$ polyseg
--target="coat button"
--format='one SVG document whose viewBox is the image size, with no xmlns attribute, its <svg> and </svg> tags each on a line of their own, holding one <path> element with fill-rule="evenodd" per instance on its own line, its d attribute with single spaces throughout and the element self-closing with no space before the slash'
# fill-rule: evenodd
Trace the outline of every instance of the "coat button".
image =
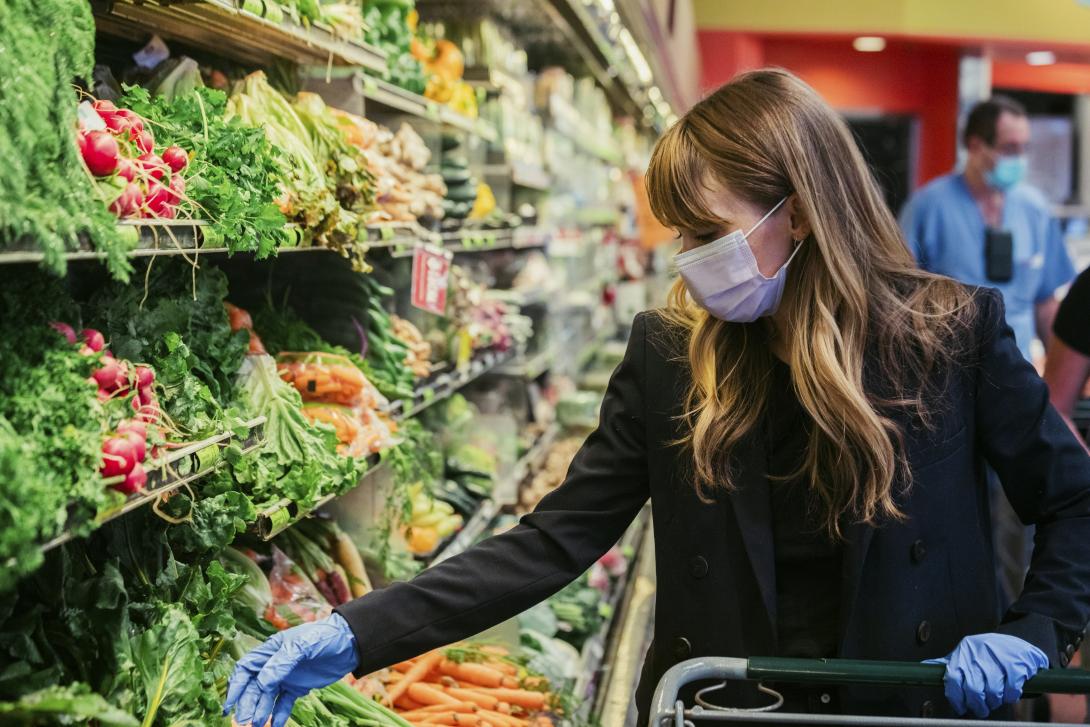
<svg viewBox="0 0 1090 727">
<path fill-rule="evenodd" d="M 706 576 L 709 570 L 709 566 L 707 560 L 702 556 L 695 556 L 690 563 L 690 572 L 693 577 L 698 579 Z"/>
<path fill-rule="evenodd" d="M 1075 646 L 1072 644 L 1068 644 L 1064 651 L 1065 655 L 1069 658 L 1073 657 L 1075 650 Z"/>
<path fill-rule="evenodd" d="M 1059 656 L 1059 660 L 1061 667 L 1065 668 L 1069 665 L 1070 661 L 1070 657 L 1065 653 L 1061 653 Z"/>
<path fill-rule="evenodd" d="M 928 700 L 922 703 L 920 710 L 920 716 L 923 718 L 929 718 L 933 717 L 934 713 L 934 706 L 932 701 Z"/>
<path fill-rule="evenodd" d="M 913 563 L 918 563 L 922 562 L 926 555 L 926 547 L 923 540 L 917 540 L 911 545 L 910 552 L 910 556 Z"/>
<path fill-rule="evenodd" d="M 688 658 L 692 652 L 691 642 L 686 637 L 679 637 L 674 640 L 673 649 L 674 656 L 678 659 L 681 660 Z"/>
<path fill-rule="evenodd" d="M 920 622 L 917 628 L 916 635 L 917 642 L 922 645 L 928 642 L 931 636 L 931 625 L 929 621 L 925 620 Z"/>
</svg>

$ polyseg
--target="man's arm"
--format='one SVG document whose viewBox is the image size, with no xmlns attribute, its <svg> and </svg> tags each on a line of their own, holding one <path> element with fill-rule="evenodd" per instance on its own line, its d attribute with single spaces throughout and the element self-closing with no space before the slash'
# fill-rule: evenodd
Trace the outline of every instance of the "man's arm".
<svg viewBox="0 0 1090 727">
<path fill-rule="evenodd" d="M 1035 305 L 1036 332 L 1038 337 L 1047 349 L 1051 345 L 1053 325 L 1060 303 L 1056 296 L 1052 296 L 1039 301 Z"/>
<path fill-rule="evenodd" d="M 1045 367 L 1044 379 L 1048 386 L 1050 402 L 1059 412 L 1081 442 L 1082 438 L 1072 420 L 1075 406 L 1090 376 L 1090 358 L 1069 346 L 1057 335 L 1053 335 L 1048 348 Z"/>
</svg>

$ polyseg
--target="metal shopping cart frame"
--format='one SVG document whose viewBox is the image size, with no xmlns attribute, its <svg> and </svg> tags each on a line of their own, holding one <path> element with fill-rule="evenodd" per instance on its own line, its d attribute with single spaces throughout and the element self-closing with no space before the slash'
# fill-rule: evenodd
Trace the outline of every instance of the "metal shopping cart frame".
<svg viewBox="0 0 1090 727">
<path fill-rule="evenodd" d="M 776 711 L 783 701 L 775 691 L 763 686 L 763 682 L 842 686 L 849 685 L 874 685 L 912 687 L 942 687 L 945 670 L 943 664 L 837 659 L 816 660 L 766 657 L 739 658 L 723 657 L 702 657 L 681 662 L 668 670 L 658 684 L 652 702 L 649 727 L 691 727 L 710 722 L 782 725 L 832 725 L 882 727 L 965 727 L 965 720 L 897 717 L 783 713 Z M 1023 693 L 1029 695 L 1052 693 L 1075 694 L 1090 694 L 1090 671 L 1078 669 L 1048 669 L 1040 672 L 1026 683 Z M 756 681 L 759 689 L 776 701 L 758 710 L 721 707 L 709 704 L 702 699 L 704 694 L 721 688 L 729 681 Z M 697 694 L 698 704 L 687 708 L 678 697 L 680 690 L 689 683 L 716 680 L 723 683 L 700 690 Z M 988 721 L 989 727 L 1025 727 L 1044 723 L 1001 721 Z"/>
</svg>

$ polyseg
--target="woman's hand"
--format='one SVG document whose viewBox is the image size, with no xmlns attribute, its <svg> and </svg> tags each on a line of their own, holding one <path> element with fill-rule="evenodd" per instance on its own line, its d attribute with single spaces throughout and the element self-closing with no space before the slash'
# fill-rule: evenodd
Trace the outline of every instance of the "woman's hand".
<svg viewBox="0 0 1090 727">
<path fill-rule="evenodd" d="M 276 634 L 240 659 L 229 682 L 224 709 L 225 716 L 235 707 L 235 721 L 241 725 L 253 724 L 262 727 L 272 717 L 272 727 L 283 727 L 289 719 L 295 701 L 309 691 L 335 682 L 357 667 L 358 660 L 355 638 L 346 621 L 335 613 L 326 619 L 297 626 Z"/>
<path fill-rule="evenodd" d="M 1014 703 L 1020 699 L 1025 682 L 1035 675 L 1037 671 L 1048 666 L 1048 658 L 1038 647 L 1016 637 L 995 632 L 965 637 L 948 656 L 926 662 L 945 664 L 944 690 L 948 701 L 959 716 L 969 712 L 979 718 L 987 717 L 997 706 Z"/>
</svg>

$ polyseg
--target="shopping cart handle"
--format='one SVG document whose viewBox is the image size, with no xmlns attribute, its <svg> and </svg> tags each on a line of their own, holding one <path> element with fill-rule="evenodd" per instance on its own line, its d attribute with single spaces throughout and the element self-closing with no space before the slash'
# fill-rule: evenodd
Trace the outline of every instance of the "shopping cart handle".
<svg viewBox="0 0 1090 727">
<path fill-rule="evenodd" d="M 766 657 L 755 657 L 748 660 L 747 679 L 762 681 L 783 681 L 792 683 L 912 686 L 942 687 L 945 669 L 943 665 L 912 662 L 823 659 L 818 660 Z M 1046 669 L 1040 671 L 1024 685 L 1023 694 L 1061 693 L 1066 694 L 1090 694 L 1090 672 L 1079 669 Z"/>
<path fill-rule="evenodd" d="M 657 687 L 652 704 L 652 716 L 673 714 L 678 693 L 685 684 L 705 680 L 743 680 L 800 684 L 916 686 L 942 687 L 945 670 L 944 665 L 909 662 L 826 659 L 815 660 L 769 657 L 738 658 L 726 657 L 702 657 L 681 662 L 668 670 Z M 1023 692 L 1027 694 L 1061 693 L 1070 694 L 1090 694 L 1090 671 L 1078 669 L 1048 669 L 1041 671 L 1026 683 Z"/>
</svg>

